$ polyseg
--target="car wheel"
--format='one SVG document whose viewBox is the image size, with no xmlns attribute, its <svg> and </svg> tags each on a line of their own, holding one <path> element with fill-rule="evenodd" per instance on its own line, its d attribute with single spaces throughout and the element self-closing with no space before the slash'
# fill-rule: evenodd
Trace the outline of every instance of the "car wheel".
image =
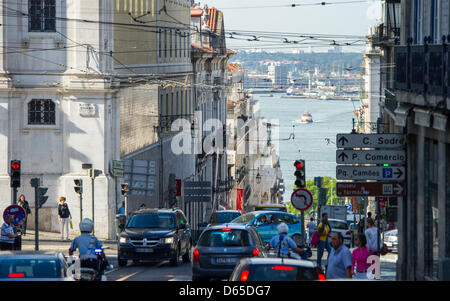
<svg viewBox="0 0 450 301">
<path fill-rule="evenodd" d="M 125 267 L 127 264 L 128 260 L 126 260 L 118 258 L 118 263 L 119 267 Z"/>
<path fill-rule="evenodd" d="M 189 243 L 189 244 L 184 255 L 182 257 L 183 262 L 186 263 L 190 262 L 190 257 L 191 243 Z"/>
<path fill-rule="evenodd" d="M 298 247 L 299 246 L 303 246 L 305 245 L 305 241 L 303 237 L 300 235 L 296 234 L 292 236 L 292 238 Z"/>
<path fill-rule="evenodd" d="M 180 250 L 179 245 L 176 249 L 175 253 L 171 259 L 170 258 L 170 262 L 171 266 L 178 266 L 178 262 Z"/>
</svg>

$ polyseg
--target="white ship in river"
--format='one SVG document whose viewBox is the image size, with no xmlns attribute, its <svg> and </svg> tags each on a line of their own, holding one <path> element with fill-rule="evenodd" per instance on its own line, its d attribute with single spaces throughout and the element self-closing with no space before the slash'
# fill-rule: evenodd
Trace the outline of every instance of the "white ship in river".
<svg viewBox="0 0 450 301">
<path fill-rule="evenodd" d="M 286 94 L 280 97 L 285 98 L 306 98 L 306 96 L 302 93 L 303 91 L 299 88 L 293 87 L 291 87 L 286 90 Z"/>
</svg>

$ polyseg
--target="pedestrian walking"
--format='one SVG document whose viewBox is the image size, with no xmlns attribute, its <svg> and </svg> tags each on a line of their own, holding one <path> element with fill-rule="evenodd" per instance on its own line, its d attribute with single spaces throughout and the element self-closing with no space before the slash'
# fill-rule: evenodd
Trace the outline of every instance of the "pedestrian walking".
<svg viewBox="0 0 450 301">
<path fill-rule="evenodd" d="M 0 250 L 14 250 L 14 245 L 16 237 L 18 237 L 18 234 L 14 233 L 13 223 L 14 217 L 13 215 L 7 215 L 1 228 L 0 245 Z"/>
<path fill-rule="evenodd" d="M 61 196 L 59 200 L 58 211 L 58 218 L 60 222 L 60 224 L 61 236 L 62 240 L 70 240 L 69 237 L 69 223 L 72 218 L 69 208 L 66 202 L 66 198 L 62 196 Z"/>
<path fill-rule="evenodd" d="M 26 213 L 25 219 L 22 225 L 21 230 L 23 236 L 25 236 L 26 235 L 27 223 L 28 216 L 31 215 L 31 210 L 28 201 L 25 200 L 25 198 L 24 194 L 21 194 L 19 197 L 18 202 L 17 204 L 21 207 L 23 208 Z"/>
<path fill-rule="evenodd" d="M 367 242 L 365 234 L 358 234 L 355 238 L 355 243 L 356 247 L 352 253 L 352 272 L 355 276 L 356 279 L 368 279 L 367 275 L 367 271 L 371 265 L 366 262 L 369 256 L 373 255 L 373 252 L 366 246 Z M 354 271 L 356 267 L 356 272 Z"/>
<path fill-rule="evenodd" d="M 122 201 L 122 205 L 118 210 L 118 214 L 122 214 L 125 215 L 125 201 Z"/>
<path fill-rule="evenodd" d="M 311 239 L 313 235 L 316 228 L 316 224 L 314 223 L 314 219 L 312 216 L 310 219 L 310 223 L 309 221 L 307 225 L 308 233 L 308 244 L 312 243 L 311 242 Z"/>
<path fill-rule="evenodd" d="M 375 255 L 380 255 L 378 251 L 377 244 L 377 236 L 379 236 L 379 232 L 377 227 L 375 226 L 375 222 L 372 218 L 368 218 L 367 221 L 367 228 L 365 232 L 365 234 L 367 242 L 367 246 L 371 249 L 374 254 Z M 382 247 L 382 241 L 380 236 L 380 249 L 379 247 L 380 251 Z"/>
<path fill-rule="evenodd" d="M 331 227 L 328 222 L 328 214 L 323 212 L 322 217 L 322 222 L 318 225 L 317 229 L 317 233 L 319 237 L 319 240 L 317 252 L 317 263 L 318 267 L 322 267 L 321 264 L 322 257 L 325 249 L 327 250 L 327 258 L 329 257 L 331 250 L 330 243 L 329 245 L 328 237 L 330 236 L 331 228 Z"/>
<path fill-rule="evenodd" d="M 328 258 L 328 262 L 326 272 L 326 279 L 335 279 L 352 278 L 352 270 L 351 272 L 352 264 L 352 255 L 350 251 L 344 244 L 344 239 L 343 235 L 339 232 L 334 232 L 331 238 L 332 249 Z"/>
</svg>

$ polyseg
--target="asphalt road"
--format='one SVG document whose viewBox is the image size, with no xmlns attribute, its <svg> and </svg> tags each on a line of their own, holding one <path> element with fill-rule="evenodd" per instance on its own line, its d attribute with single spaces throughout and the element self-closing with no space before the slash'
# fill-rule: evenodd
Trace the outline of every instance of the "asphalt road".
<svg viewBox="0 0 450 301">
<path fill-rule="evenodd" d="M 106 272 L 107 280 L 110 281 L 190 281 L 192 278 L 191 267 L 191 263 L 184 263 L 180 260 L 179 265 L 175 267 L 171 266 L 167 260 L 159 263 L 152 263 L 144 262 L 134 263 L 130 260 L 127 266 L 118 268 L 117 261 L 117 256 L 110 256 L 108 258 L 115 268 L 113 270 Z"/>
</svg>

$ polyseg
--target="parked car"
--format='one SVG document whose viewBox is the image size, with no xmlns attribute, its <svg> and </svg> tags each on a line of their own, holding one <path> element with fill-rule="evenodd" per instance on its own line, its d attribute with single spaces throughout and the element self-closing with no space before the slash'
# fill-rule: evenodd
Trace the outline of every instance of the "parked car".
<svg viewBox="0 0 450 301">
<path fill-rule="evenodd" d="M 192 258 L 192 280 L 225 279 L 229 278 L 235 266 L 241 258 L 248 257 L 265 257 L 266 253 L 263 242 L 257 231 L 253 228 L 245 225 L 233 224 L 225 224 L 221 225 L 210 226 L 203 231 L 193 251 Z"/>
<path fill-rule="evenodd" d="M 288 235 L 292 237 L 292 238 L 299 246 L 303 246 L 305 243 L 305 237 L 302 238 L 301 231 L 302 224 L 299 218 L 292 214 L 278 211 L 253 211 L 245 214 L 233 220 L 232 223 L 244 224 L 249 226 L 253 226 L 258 232 L 261 236 L 266 245 L 272 238 L 278 234 L 277 229 L 278 224 L 283 223 L 287 223 L 289 230 Z M 306 230 L 305 233 L 306 236 Z"/>
<path fill-rule="evenodd" d="M 68 265 L 64 256 L 62 253 L 25 251 L 2 251 L 0 254 L 0 281 L 74 281 L 73 276 L 68 274 Z"/>
<path fill-rule="evenodd" d="M 255 211 L 276 211 L 287 212 L 287 208 L 286 205 L 282 204 L 274 203 L 272 204 L 264 204 L 255 206 Z"/>
<path fill-rule="evenodd" d="M 386 231 L 384 234 L 384 242 L 388 248 L 391 252 L 398 252 L 398 229 L 392 229 L 394 230 Z"/>
<path fill-rule="evenodd" d="M 191 236 L 191 230 L 186 217 L 180 209 L 173 209 L 143 209 L 135 212 L 120 235 L 118 249 L 118 262 L 119 266 L 126 266 L 129 259 L 139 263 L 140 260 L 151 261 L 159 261 L 170 260 L 171 265 L 176 266 L 179 262 L 179 256 L 182 256 L 183 262 L 190 262 Z"/>
<path fill-rule="evenodd" d="M 343 235 L 344 239 L 344 244 L 348 247 L 350 248 L 351 244 L 351 231 L 346 221 L 345 220 L 333 219 L 329 218 L 328 221 L 332 229 L 331 234 L 335 232 L 339 232 Z M 331 238 L 328 239 L 331 241 Z"/>
<path fill-rule="evenodd" d="M 246 258 L 240 260 L 229 279 L 231 281 L 299 281 L 326 280 L 325 276 L 321 269 L 318 268 L 315 262 L 304 260 L 273 258 Z"/>
</svg>

